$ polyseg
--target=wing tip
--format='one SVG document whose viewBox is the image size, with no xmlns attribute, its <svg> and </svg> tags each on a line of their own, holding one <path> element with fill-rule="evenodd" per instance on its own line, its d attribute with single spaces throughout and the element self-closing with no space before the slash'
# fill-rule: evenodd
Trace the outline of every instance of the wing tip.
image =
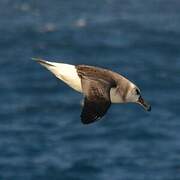
<svg viewBox="0 0 180 180">
<path fill-rule="evenodd" d="M 101 118 L 102 117 L 94 116 L 89 116 L 85 115 L 82 111 L 81 118 L 81 120 L 82 124 L 86 125 L 96 122 L 96 120 Z"/>
</svg>

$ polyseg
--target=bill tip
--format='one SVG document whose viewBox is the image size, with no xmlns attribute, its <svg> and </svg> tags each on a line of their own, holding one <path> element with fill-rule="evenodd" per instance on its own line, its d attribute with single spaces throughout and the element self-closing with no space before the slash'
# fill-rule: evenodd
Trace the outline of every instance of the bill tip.
<svg viewBox="0 0 180 180">
<path fill-rule="evenodd" d="M 149 108 L 148 106 L 147 110 L 149 113 L 151 110 L 151 106 L 149 104 Z"/>
</svg>

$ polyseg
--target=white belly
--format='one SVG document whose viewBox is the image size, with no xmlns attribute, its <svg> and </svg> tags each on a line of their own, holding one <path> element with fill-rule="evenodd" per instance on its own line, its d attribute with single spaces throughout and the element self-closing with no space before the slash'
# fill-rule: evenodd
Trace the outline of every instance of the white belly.
<svg viewBox="0 0 180 180">
<path fill-rule="evenodd" d="M 61 63 L 50 62 L 46 61 L 49 64 L 41 64 L 44 66 L 49 70 L 58 78 L 77 91 L 82 92 L 81 81 L 81 80 L 78 75 L 76 69 L 74 65 L 67 64 Z"/>
<path fill-rule="evenodd" d="M 77 73 L 77 71 L 74 65 L 63 64 L 63 72 L 61 67 L 60 77 L 59 75 L 58 77 L 72 88 L 79 92 L 82 92 L 81 80 Z"/>
</svg>

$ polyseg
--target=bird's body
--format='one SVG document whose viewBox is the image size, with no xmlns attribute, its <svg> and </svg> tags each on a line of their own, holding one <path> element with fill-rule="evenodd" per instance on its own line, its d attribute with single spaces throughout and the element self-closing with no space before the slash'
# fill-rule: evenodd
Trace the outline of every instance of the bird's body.
<svg viewBox="0 0 180 180">
<path fill-rule="evenodd" d="M 92 66 L 82 65 L 73 65 L 61 63 L 52 62 L 36 59 L 38 62 L 52 72 L 56 77 L 64 82 L 72 88 L 77 91 L 84 94 L 85 98 L 84 102 L 84 106 L 81 115 L 81 119 L 83 123 L 88 124 L 93 122 L 102 117 L 106 112 L 110 106 L 111 103 L 115 103 L 136 102 L 142 104 L 145 108 L 150 109 L 150 106 L 146 104 L 142 98 L 143 102 L 137 101 L 140 97 L 140 93 L 136 85 L 121 75 L 117 73 L 110 70 L 105 69 Z M 137 90 L 139 94 L 135 94 Z"/>
<path fill-rule="evenodd" d="M 106 79 L 108 82 L 110 78 L 113 78 L 118 80 L 116 81 L 123 79 L 123 83 L 125 83 L 125 82 L 129 85 L 133 87 L 135 87 L 135 86 L 132 82 L 129 84 L 127 83 L 131 82 L 119 74 L 106 69 L 99 68 L 91 66 L 83 65 L 76 65 L 78 66 L 63 63 L 49 62 L 43 60 L 39 60 L 39 63 L 44 66 L 53 73 L 56 77 L 64 82 L 72 88 L 77 91 L 81 93 L 83 93 L 80 75 L 79 77 L 78 72 L 82 74 L 85 73 L 87 77 L 97 79 Z M 123 103 L 123 100 L 121 96 L 118 96 L 117 91 L 118 86 L 116 87 L 112 87 L 110 90 L 110 95 L 111 103 Z M 109 79 L 108 80 L 107 75 L 109 78 Z M 124 87 L 123 85 L 122 89 Z"/>
</svg>

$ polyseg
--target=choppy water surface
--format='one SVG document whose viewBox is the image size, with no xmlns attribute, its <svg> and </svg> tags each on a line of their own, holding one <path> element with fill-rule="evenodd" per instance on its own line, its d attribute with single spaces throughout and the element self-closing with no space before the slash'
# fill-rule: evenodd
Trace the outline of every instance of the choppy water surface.
<svg viewBox="0 0 180 180">
<path fill-rule="evenodd" d="M 123 1 L 115 0 L 68 1 L 60 0 L 51 1 L 47 0 L 42 1 L 0 0 L 0 100 L 0 179 L 5 180 L 51 179 L 76 180 L 110 180 L 180 180 L 180 174 L 180 62 L 180 0 L 160 0 L 156 1 L 130 0 Z M 145 98 L 152 104 L 152 113 L 147 113 L 137 105 L 113 105 L 103 120 L 88 126 L 81 125 L 79 116 L 81 111 L 80 102 L 82 97 L 59 81 L 47 71 L 30 59 L 32 57 L 40 57 L 50 60 L 75 64 L 87 64 L 110 68 L 121 73 L 139 85 Z"/>
</svg>

